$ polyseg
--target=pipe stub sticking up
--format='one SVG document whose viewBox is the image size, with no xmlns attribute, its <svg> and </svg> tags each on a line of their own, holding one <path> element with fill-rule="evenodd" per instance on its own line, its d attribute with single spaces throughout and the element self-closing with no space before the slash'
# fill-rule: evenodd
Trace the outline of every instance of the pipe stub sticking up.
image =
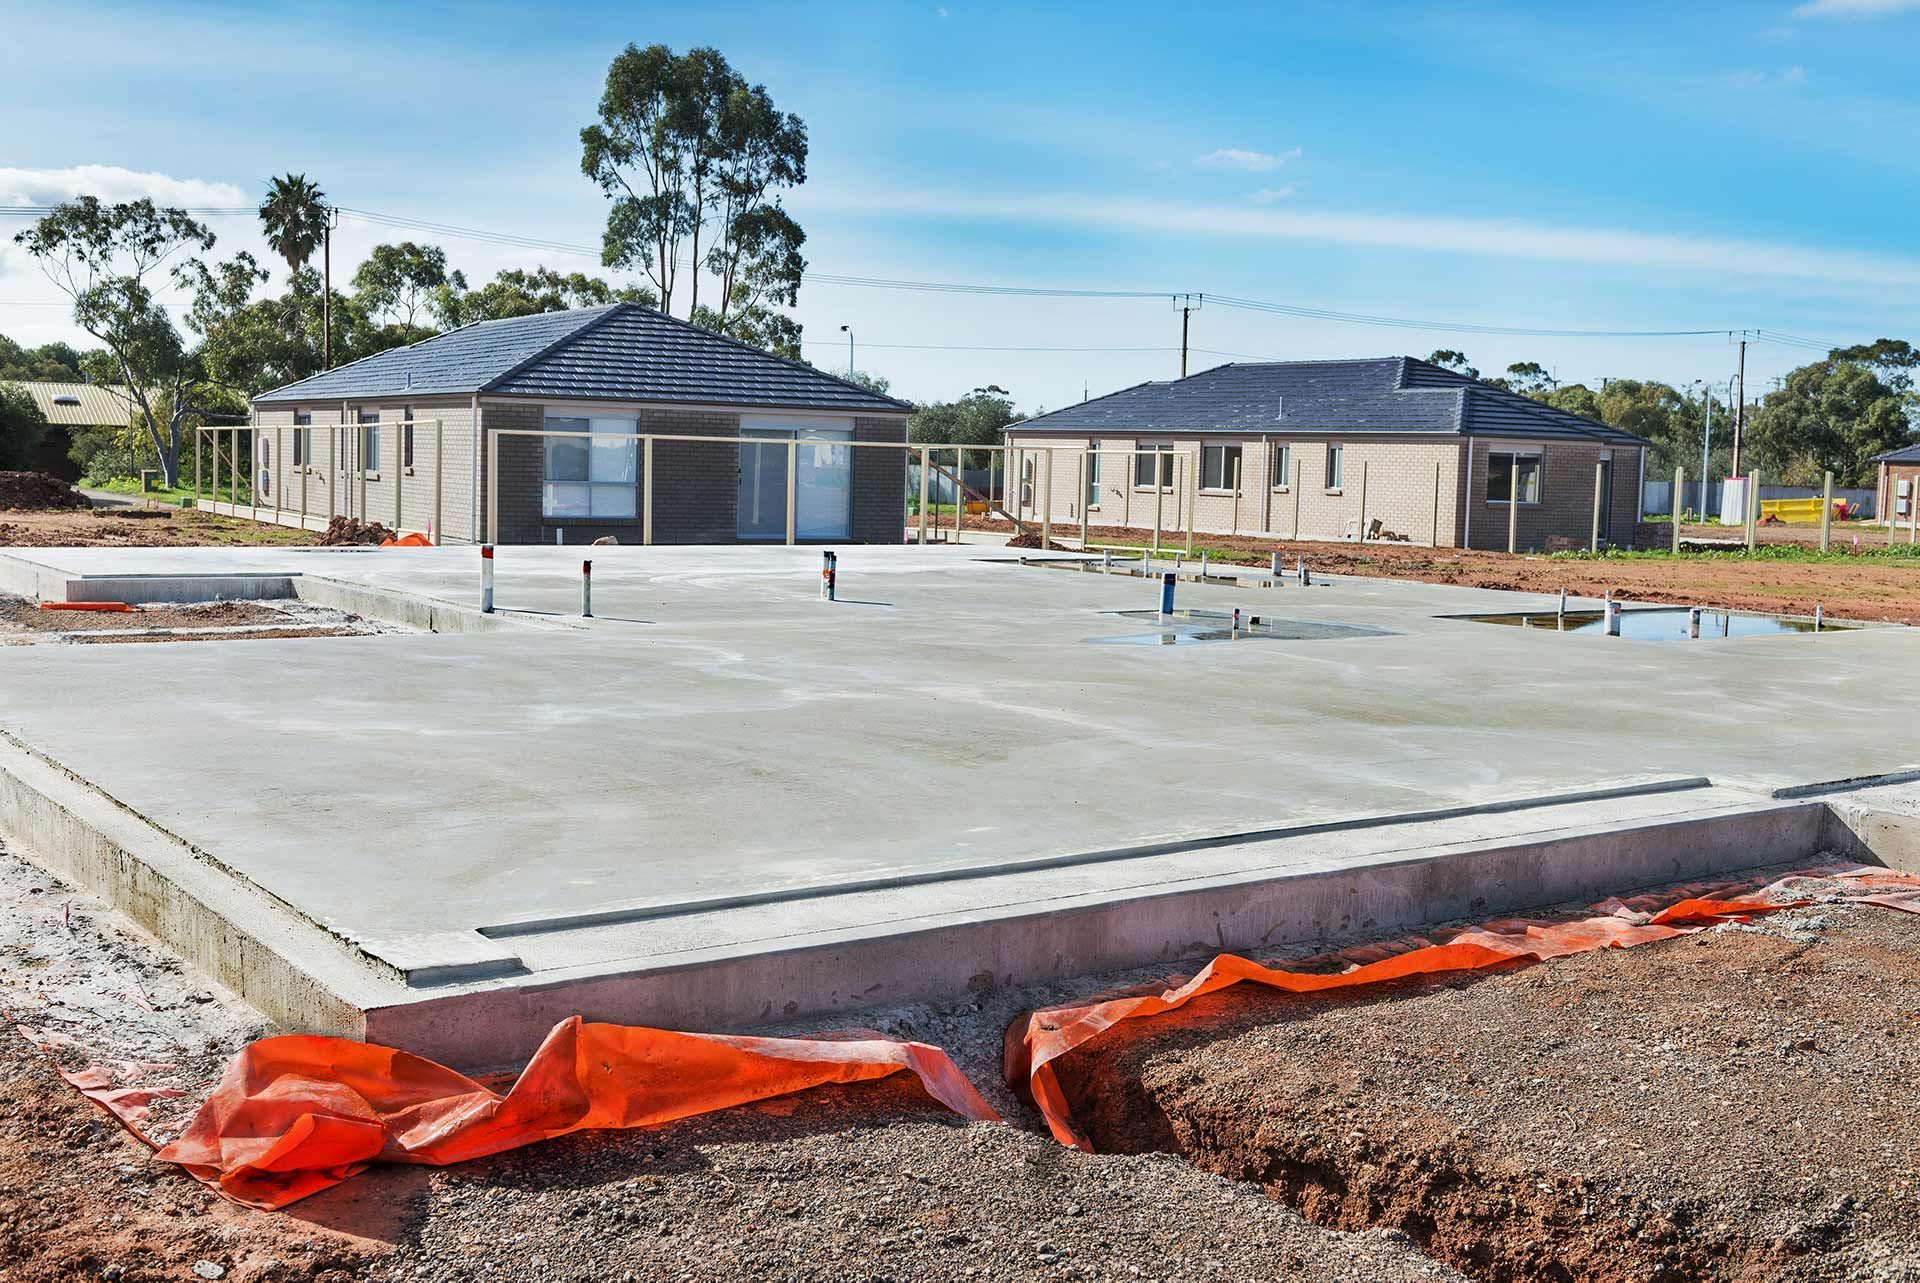
<svg viewBox="0 0 1920 1283">
<path fill-rule="evenodd" d="M 837 555 L 831 550 L 822 552 L 821 599 L 830 602 L 837 600 Z"/>
</svg>

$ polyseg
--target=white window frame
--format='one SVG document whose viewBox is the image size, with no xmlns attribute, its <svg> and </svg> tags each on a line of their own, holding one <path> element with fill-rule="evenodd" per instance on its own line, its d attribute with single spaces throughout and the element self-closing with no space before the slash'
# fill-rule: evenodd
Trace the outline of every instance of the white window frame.
<svg viewBox="0 0 1920 1283">
<path fill-rule="evenodd" d="M 1090 441 L 1088 446 L 1087 459 L 1086 493 L 1084 497 L 1085 506 L 1091 510 L 1099 507 L 1100 468 L 1101 464 L 1100 445 L 1098 441 Z"/>
<path fill-rule="evenodd" d="M 1343 491 L 1344 479 L 1344 443 L 1329 442 L 1326 449 L 1325 470 L 1325 490 L 1329 493 L 1339 493 Z"/>
<path fill-rule="evenodd" d="M 296 408 L 293 412 L 293 465 L 297 468 L 308 466 L 312 461 L 312 415 L 310 410 Z"/>
<path fill-rule="evenodd" d="M 1489 507 L 1507 507 L 1512 498 L 1496 498 L 1492 493 L 1495 477 L 1512 480 L 1512 459 L 1517 456 L 1521 465 L 1521 493 L 1526 494 L 1530 462 L 1531 466 L 1533 498 L 1520 498 L 1519 507 L 1540 507 L 1544 501 L 1544 452 L 1539 448 L 1514 447 L 1509 449 L 1488 451 L 1487 479 L 1484 500 Z"/>
<path fill-rule="evenodd" d="M 1292 484 L 1292 467 L 1291 444 L 1286 442 L 1276 442 L 1271 445 L 1269 456 L 1270 476 L 1270 485 L 1273 490 L 1283 492 L 1290 491 Z"/>
<path fill-rule="evenodd" d="M 589 438 L 585 443 L 587 454 L 587 470 L 584 478 L 555 478 L 550 475 L 552 438 L 542 437 L 541 442 L 542 465 L 541 480 L 541 515 L 544 522 L 560 524 L 631 524 L 640 520 L 638 499 L 644 465 L 637 440 L 626 440 L 632 474 L 632 480 L 594 480 L 593 475 L 593 441 Z M 638 416 L 631 413 L 598 413 L 588 408 L 567 408 L 560 411 L 546 411 L 542 419 L 542 429 L 554 432 L 574 432 L 582 430 L 573 426 L 557 427 L 552 425 L 584 423 L 589 434 L 604 430 L 611 437 L 638 436 Z M 587 512 L 554 512 L 551 503 L 551 488 L 555 485 L 582 487 L 587 491 Z M 632 492 L 633 510 L 610 514 L 593 513 L 595 490 L 623 490 Z M 619 424 L 620 428 L 595 429 L 595 423 Z"/>
<path fill-rule="evenodd" d="M 355 463 L 359 473 L 369 477 L 377 477 L 380 457 L 380 433 L 381 411 L 377 408 L 356 407 L 356 445 L 358 453 Z"/>
<path fill-rule="evenodd" d="M 1241 464 L 1241 480 L 1244 481 L 1244 444 L 1240 442 L 1221 442 L 1217 443 L 1202 443 L 1200 453 L 1200 489 L 1207 493 L 1230 494 L 1235 490 L 1231 464 L 1236 460 Z M 1219 485 L 1209 485 L 1208 455 L 1218 451 L 1220 459 Z"/>
</svg>

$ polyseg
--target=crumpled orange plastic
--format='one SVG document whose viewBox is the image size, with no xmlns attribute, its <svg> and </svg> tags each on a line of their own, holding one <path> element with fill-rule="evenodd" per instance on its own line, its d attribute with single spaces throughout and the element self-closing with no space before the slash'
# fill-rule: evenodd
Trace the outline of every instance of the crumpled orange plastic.
<svg viewBox="0 0 1920 1283">
<path fill-rule="evenodd" d="M 595 1023 L 572 1017 L 555 1026 L 505 1095 L 432 1061 L 396 1049 L 332 1037 L 293 1035 L 255 1041 L 234 1059 L 185 1132 L 155 1155 L 210 1183 L 232 1200 L 261 1209 L 278 1208 L 345 1180 L 373 1162 L 448 1165 L 582 1130 L 649 1126 L 830 1083 L 850 1083 L 911 1071 L 932 1097 L 969 1120 L 997 1120 L 998 1116 L 941 1049 L 874 1037 L 844 1041 L 724 1036 Z"/>
<path fill-rule="evenodd" d="M 1164 991 L 1033 1012 L 1007 1029 L 1003 1064 L 1008 1082 L 1031 1098 L 1057 1141 L 1092 1153 L 1091 1141 L 1074 1125 L 1071 1105 L 1055 1069 L 1060 1059 L 1123 1021 L 1168 1013 L 1201 996 L 1247 981 L 1292 993 L 1319 992 L 1405 978 L 1537 962 L 1601 948 L 1623 948 L 1698 932 L 1710 926 L 1806 905 L 1812 901 L 1769 902 L 1768 897 L 1801 879 L 1791 876 L 1750 895 L 1731 898 L 1687 898 L 1650 915 L 1629 911 L 1557 923 L 1503 922 L 1460 933 L 1444 943 L 1423 945 L 1336 973 L 1311 973 L 1264 966 L 1238 955 L 1220 954 L 1182 984 Z M 1884 869 L 1819 870 L 1806 876 L 1838 877 L 1864 889 L 1888 887 L 1905 889 L 1860 900 L 1920 913 L 1920 877 Z"/>
</svg>

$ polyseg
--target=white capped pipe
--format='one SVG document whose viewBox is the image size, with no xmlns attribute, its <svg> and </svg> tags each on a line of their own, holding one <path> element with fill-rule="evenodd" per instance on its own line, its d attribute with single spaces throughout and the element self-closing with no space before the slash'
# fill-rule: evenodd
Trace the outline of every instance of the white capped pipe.
<svg viewBox="0 0 1920 1283">
<path fill-rule="evenodd" d="M 481 609 L 483 613 L 494 613 L 494 547 L 489 544 L 481 547 L 482 567 Z"/>
</svg>

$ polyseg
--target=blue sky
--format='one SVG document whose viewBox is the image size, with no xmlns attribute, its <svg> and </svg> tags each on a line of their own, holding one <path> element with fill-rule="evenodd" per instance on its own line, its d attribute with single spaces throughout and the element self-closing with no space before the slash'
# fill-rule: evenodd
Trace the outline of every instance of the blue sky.
<svg viewBox="0 0 1920 1283">
<path fill-rule="evenodd" d="M 0 203 L 39 203 L 83 190 L 212 204 L 254 203 L 270 174 L 303 170 L 343 206 L 586 245 L 598 243 L 605 199 L 578 171 L 578 128 L 592 120 L 608 60 L 626 43 L 713 44 L 811 129 L 810 181 L 789 197 L 817 271 L 869 277 L 1092 289 L 1197 291 L 1379 316 L 1550 329 L 1770 329 L 1831 343 L 1919 334 L 1920 93 L 1912 79 L 1920 0 L 1561 5 L 1337 3 L 1263 7 L 940 5 L 171 5 L 0 4 Z M 798 310 L 816 363 L 842 365 L 851 324 L 859 362 L 914 398 L 949 397 L 997 381 L 1030 410 L 1178 372 L 1179 318 L 1169 300 L 1069 300 L 906 292 L 809 283 Z M 1461 348 L 1485 371 L 1537 359 L 1567 381 L 1632 376 L 1725 381 L 1734 357 L 1725 335 L 1673 340 L 1502 336 L 1337 323 L 1205 305 L 1192 321 L 1195 369 L 1227 359 L 1362 356 Z M 0 331 L 23 341 L 75 336 L 35 267 L 0 250 Z M 472 279 L 510 265 L 595 269 L 592 260 L 436 237 Z M 1749 352 L 1750 389 L 1812 354 L 1763 342 Z M 340 275 L 388 230 L 349 221 L 339 239 Z M 221 252 L 260 247 L 251 219 L 215 220 Z"/>
</svg>

